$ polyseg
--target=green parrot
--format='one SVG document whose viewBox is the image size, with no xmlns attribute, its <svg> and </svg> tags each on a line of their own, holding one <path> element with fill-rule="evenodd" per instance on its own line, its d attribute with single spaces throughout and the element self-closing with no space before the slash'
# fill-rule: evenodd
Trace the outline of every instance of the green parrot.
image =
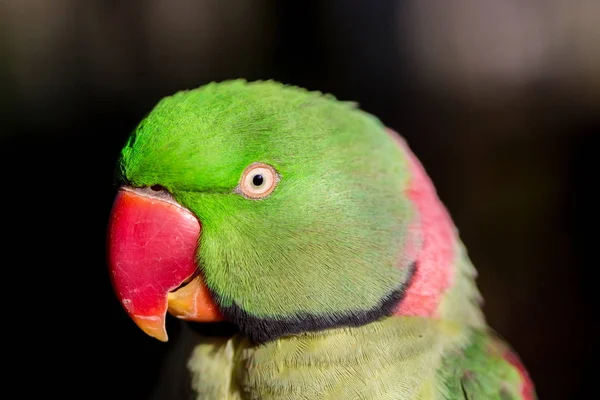
<svg viewBox="0 0 600 400">
<path fill-rule="evenodd" d="M 190 332 L 165 372 L 176 384 L 159 386 L 167 398 L 228 399 L 536 399 L 534 386 L 517 355 L 487 324 L 481 309 L 482 298 L 475 284 L 476 274 L 452 220 L 421 165 L 402 138 L 354 103 L 339 101 L 333 96 L 271 81 L 229 80 L 178 93 L 162 99 L 134 130 L 121 152 L 117 174 L 121 185 L 113 205 L 108 228 L 108 265 L 116 295 L 130 317 L 146 333 L 162 341 L 168 340 L 165 324 L 167 313 L 186 321 Z M 208 335 L 199 328 L 219 324 L 233 327 L 229 335 Z"/>
</svg>

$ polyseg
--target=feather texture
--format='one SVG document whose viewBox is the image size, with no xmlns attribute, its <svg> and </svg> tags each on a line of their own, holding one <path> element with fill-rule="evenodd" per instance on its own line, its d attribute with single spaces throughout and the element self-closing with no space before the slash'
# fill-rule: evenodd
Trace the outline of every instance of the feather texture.
<svg viewBox="0 0 600 400">
<path fill-rule="evenodd" d="M 449 215 L 424 169 L 405 142 L 373 116 L 329 95 L 271 82 L 249 82 L 238 80 L 207 85 L 163 99 L 136 128 L 123 150 L 119 166 L 123 183 L 139 187 L 160 185 L 201 221 L 202 230 L 197 257 L 198 267 L 222 313 L 242 331 L 228 339 L 194 335 L 181 351 L 190 379 L 179 384 L 191 386 L 198 400 L 350 399 L 380 400 L 535 399 L 535 393 L 527 373 L 512 350 L 488 328 L 481 307 L 482 298 L 475 283 L 476 271 Z M 277 186 L 270 195 L 259 200 L 240 195 L 239 182 L 246 167 L 255 163 L 268 164 L 277 174 Z M 170 388 L 162 393 L 181 393 Z"/>
<path fill-rule="evenodd" d="M 419 317 L 390 317 L 361 327 L 336 329 L 282 338 L 257 346 L 241 336 L 235 336 L 229 339 L 204 338 L 196 347 L 188 364 L 193 377 L 193 386 L 197 393 L 197 399 L 214 400 L 250 399 L 255 400 L 316 399 L 380 400 L 417 399 L 421 400 L 496 399 L 514 399 L 533 400 L 528 379 L 508 355 L 512 354 L 509 348 L 492 334 L 484 330 L 439 320 Z"/>
</svg>

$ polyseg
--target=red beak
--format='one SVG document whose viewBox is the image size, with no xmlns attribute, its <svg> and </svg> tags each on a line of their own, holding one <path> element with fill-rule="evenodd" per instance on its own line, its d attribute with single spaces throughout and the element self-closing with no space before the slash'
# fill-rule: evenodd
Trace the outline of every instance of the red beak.
<svg viewBox="0 0 600 400">
<path fill-rule="evenodd" d="M 133 321 L 146 333 L 162 341 L 168 341 L 165 325 L 167 309 L 171 314 L 183 319 L 204 322 L 217 321 L 223 319 L 202 278 L 199 274 L 196 257 L 202 225 L 191 212 L 177 203 L 165 191 L 157 192 L 149 188 L 137 189 L 124 187 L 117 194 L 110 217 L 108 235 L 108 263 L 113 286 L 118 298 Z"/>
</svg>

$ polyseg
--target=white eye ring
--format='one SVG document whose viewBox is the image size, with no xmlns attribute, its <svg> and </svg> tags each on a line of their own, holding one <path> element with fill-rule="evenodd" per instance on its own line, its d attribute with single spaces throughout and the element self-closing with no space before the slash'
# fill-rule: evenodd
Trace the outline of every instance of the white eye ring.
<svg viewBox="0 0 600 400">
<path fill-rule="evenodd" d="M 241 194 L 248 198 L 255 199 L 261 199 L 266 197 L 272 193 L 276 186 L 280 178 L 274 168 L 269 165 L 262 163 L 256 162 L 249 165 L 242 174 L 237 190 Z"/>
</svg>

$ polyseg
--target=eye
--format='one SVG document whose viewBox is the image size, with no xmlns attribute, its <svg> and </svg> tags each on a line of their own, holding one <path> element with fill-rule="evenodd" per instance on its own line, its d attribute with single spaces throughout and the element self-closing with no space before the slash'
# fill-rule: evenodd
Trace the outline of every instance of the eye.
<svg viewBox="0 0 600 400">
<path fill-rule="evenodd" d="M 253 199 L 261 199 L 267 197 L 274 189 L 278 182 L 279 177 L 273 167 L 263 163 L 253 163 L 246 168 L 242 175 L 237 191 L 246 197 Z"/>
</svg>

